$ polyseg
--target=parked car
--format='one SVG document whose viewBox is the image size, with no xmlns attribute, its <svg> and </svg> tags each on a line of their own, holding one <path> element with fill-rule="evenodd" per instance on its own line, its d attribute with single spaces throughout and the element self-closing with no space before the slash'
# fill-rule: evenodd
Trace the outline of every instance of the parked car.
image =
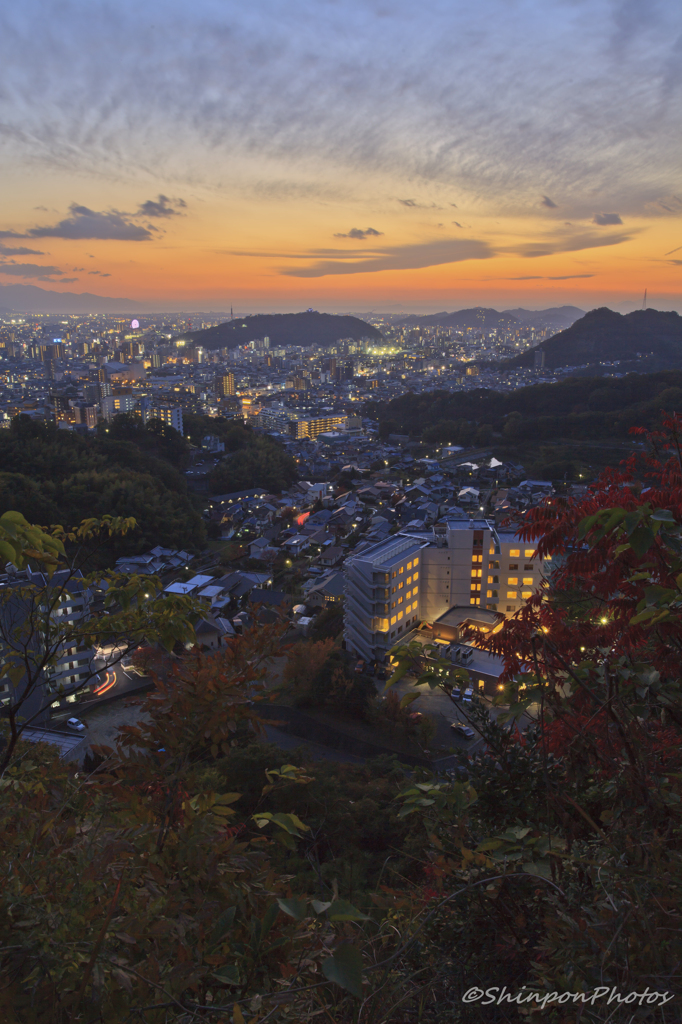
<svg viewBox="0 0 682 1024">
<path fill-rule="evenodd" d="M 460 722 L 452 722 L 451 727 L 452 731 L 466 739 L 469 740 L 474 739 L 475 733 L 473 729 Z"/>
<path fill-rule="evenodd" d="M 456 700 L 460 700 L 461 698 L 461 691 L 459 687 L 454 687 L 451 693 L 452 699 Z"/>
<path fill-rule="evenodd" d="M 471 702 L 473 698 L 473 688 L 470 687 L 465 689 L 462 699 L 466 702 Z"/>
<path fill-rule="evenodd" d="M 78 718 L 72 717 L 67 720 L 66 723 L 67 728 L 80 733 L 84 732 L 86 727 Z"/>
</svg>

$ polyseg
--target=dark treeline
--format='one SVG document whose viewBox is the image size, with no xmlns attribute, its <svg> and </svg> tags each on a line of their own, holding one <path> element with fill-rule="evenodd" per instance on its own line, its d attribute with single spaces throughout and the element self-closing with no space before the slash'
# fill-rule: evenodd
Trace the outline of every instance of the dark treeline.
<svg viewBox="0 0 682 1024">
<path fill-rule="evenodd" d="M 241 421 L 186 414 L 184 418 L 185 433 L 194 444 L 200 444 L 203 437 L 209 434 L 216 436 L 225 444 L 225 457 L 216 466 L 209 476 L 210 493 L 217 494 L 264 486 L 269 492 L 277 493 L 289 486 L 299 477 L 296 461 L 288 455 L 277 441 L 269 436 L 256 433 Z"/>
<path fill-rule="evenodd" d="M 141 526 L 137 531 L 116 540 L 116 555 L 138 553 L 158 544 L 196 549 L 205 543 L 205 533 L 202 518 L 187 490 L 183 469 L 189 464 L 190 448 L 182 435 L 155 419 L 145 426 L 137 416 L 117 416 L 109 425 L 101 424 L 95 436 L 90 437 L 56 428 L 55 424 L 31 421 L 27 416 L 16 416 L 9 430 L 0 432 L 0 514 L 10 510 L 20 511 L 30 521 L 46 525 L 56 524 L 69 525 L 84 518 L 105 515 L 134 517 Z"/>
<path fill-rule="evenodd" d="M 384 437 L 393 432 L 422 436 L 425 441 L 467 445 L 489 443 L 494 433 L 500 433 L 509 442 L 561 439 L 592 440 L 596 437 L 625 438 L 633 425 L 654 426 L 659 420 L 661 410 L 682 411 L 682 371 L 671 370 L 647 375 L 632 373 L 620 378 L 572 378 L 553 384 L 539 384 L 504 393 L 483 388 L 468 392 L 408 393 L 387 403 L 369 403 L 365 414 L 380 421 L 380 434 Z"/>
</svg>

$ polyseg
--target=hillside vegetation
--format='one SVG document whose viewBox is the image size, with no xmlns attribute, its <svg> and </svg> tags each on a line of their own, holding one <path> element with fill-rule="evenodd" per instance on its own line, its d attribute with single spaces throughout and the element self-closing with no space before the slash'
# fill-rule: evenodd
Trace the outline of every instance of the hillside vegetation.
<svg viewBox="0 0 682 1024">
<path fill-rule="evenodd" d="M 382 338 L 381 333 L 377 329 L 354 316 L 341 316 L 309 311 L 289 314 L 256 315 L 232 320 L 211 328 L 188 333 L 181 336 L 210 350 L 235 347 L 253 340 L 269 337 L 272 347 L 295 345 L 309 346 L 313 344 L 330 345 L 343 338 Z"/>
<path fill-rule="evenodd" d="M 590 311 L 565 330 L 541 342 L 538 347 L 545 352 L 545 366 L 551 369 L 562 366 L 580 366 L 586 363 L 625 361 L 644 362 L 648 371 L 682 366 L 682 318 L 675 311 L 638 310 L 624 316 L 605 307 Z M 504 364 L 508 367 L 533 367 L 534 350 L 530 350 Z"/>
<path fill-rule="evenodd" d="M 443 391 L 419 394 L 407 393 L 387 403 L 369 403 L 366 414 L 380 421 L 380 433 L 385 436 L 392 432 L 420 435 L 428 442 L 445 442 L 465 445 L 490 442 L 494 433 L 500 433 L 505 441 L 510 442 L 562 439 L 589 440 L 609 438 L 627 438 L 630 428 L 635 425 L 652 426 L 658 422 L 661 410 L 682 411 L 682 371 L 672 370 L 643 375 L 632 373 L 620 378 L 571 378 L 554 384 L 539 384 L 502 393 L 488 389 L 454 393 Z"/>
</svg>

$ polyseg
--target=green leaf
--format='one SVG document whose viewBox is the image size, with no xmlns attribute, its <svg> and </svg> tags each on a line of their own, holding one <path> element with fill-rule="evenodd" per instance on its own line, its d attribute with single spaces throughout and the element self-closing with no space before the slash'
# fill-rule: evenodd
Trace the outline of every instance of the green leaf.
<svg viewBox="0 0 682 1024">
<path fill-rule="evenodd" d="M 332 904 L 331 902 L 325 902 L 316 900 L 312 900 L 311 904 L 316 914 L 320 914 L 329 908 Z"/>
<path fill-rule="evenodd" d="M 213 977 L 223 984 L 234 985 L 234 986 L 239 985 L 239 972 L 236 965 L 225 965 L 220 968 L 219 972 L 214 972 Z"/>
<path fill-rule="evenodd" d="M 210 938 L 210 945 L 215 946 L 233 926 L 237 908 L 233 906 L 227 909 L 217 920 Z"/>
<path fill-rule="evenodd" d="M 262 920 L 261 938 L 263 940 L 273 925 L 278 915 L 280 909 L 277 903 L 273 903 L 268 908 Z"/>
<path fill-rule="evenodd" d="M 342 900 L 336 900 L 331 905 L 329 912 L 329 919 L 332 921 L 350 921 L 369 920 L 368 916 L 357 910 L 354 906 L 347 902 Z"/>
<path fill-rule="evenodd" d="M 400 708 L 403 709 L 407 707 L 415 701 L 421 696 L 419 693 L 411 692 L 402 697 L 400 704 Z"/>
<path fill-rule="evenodd" d="M 322 971 L 327 980 L 331 981 L 358 998 L 362 998 L 362 958 L 359 950 L 355 946 L 345 943 L 337 948 L 333 956 L 322 963 Z"/>
<path fill-rule="evenodd" d="M 293 898 L 289 899 L 284 899 L 278 898 L 277 901 L 280 909 L 289 916 L 297 920 L 301 920 L 305 918 L 307 909 L 307 902 Z"/>
<path fill-rule="evenodd" d="M 545 861 L 539 861 L 535 862 L 523 863 L 523 869 L 526 873 L 544 878 L 551 879 L 551 871 L 549 862 Z"/>
</svg>

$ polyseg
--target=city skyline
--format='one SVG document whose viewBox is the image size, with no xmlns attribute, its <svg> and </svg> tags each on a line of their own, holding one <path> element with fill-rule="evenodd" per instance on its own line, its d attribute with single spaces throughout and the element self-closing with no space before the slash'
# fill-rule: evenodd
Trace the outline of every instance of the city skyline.
<svg viewBox="0 0 682 1024">
<path fill-rule="evenodd" d="M 416 10 L 405 4 L 292 2 L 286 7 L 262 0 L 249 10 L 211 3 L 105 7 L 74 2 L 57 7 L 35 0 L 3 14 L 2 173 L 5 186 L 0 199 L 0 285 L 35 285 L 46 290 L 124 297 L 144 309 L 326 310 L 434 311 L 484 305 L 498 308 L 609 305 L 623 312 L 641 306 L 645 287 L 650 305 L 682 311 L 682 192 L 678 186 L 681 12 L 672 2 L 622 2 L 480 3 L 475 10 L 432 1 Z"/>
</svg>

